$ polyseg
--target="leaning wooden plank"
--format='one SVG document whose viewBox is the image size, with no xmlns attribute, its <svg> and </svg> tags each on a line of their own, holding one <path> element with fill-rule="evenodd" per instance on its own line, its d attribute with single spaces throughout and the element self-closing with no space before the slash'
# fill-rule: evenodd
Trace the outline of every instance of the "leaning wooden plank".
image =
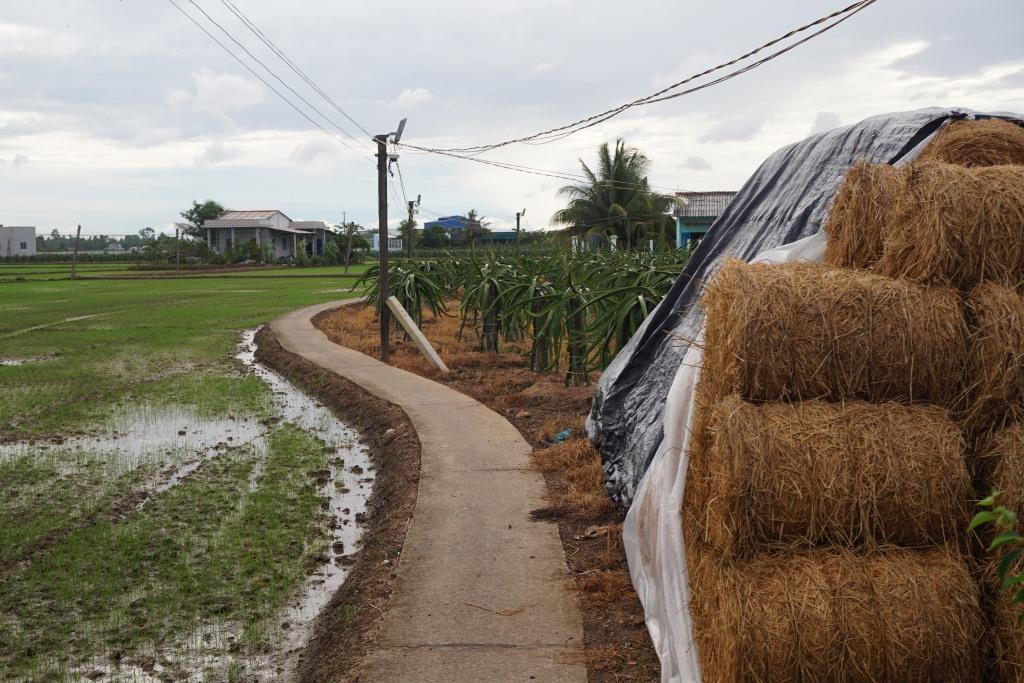
<svg viewBox="0 0 1024 683">
<path fill-rule="evenodd" d="M 427 339 L 395 296 L 390 296 L 386 302 L 388 307 L 397 318 L 402 326 L 414 341 L 421 353 L 439 369 L 443 372 L 450 372 L 448 368 Z"/>
</svg>

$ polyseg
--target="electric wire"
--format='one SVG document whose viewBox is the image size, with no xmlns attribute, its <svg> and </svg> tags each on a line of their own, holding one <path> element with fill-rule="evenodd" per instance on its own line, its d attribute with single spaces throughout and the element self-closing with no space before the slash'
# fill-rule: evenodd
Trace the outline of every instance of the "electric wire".
<svg viewBox="0 0 1024 683">
<path fill-rule="evenodd" d="M 368 143 L 355 137 L 331 118 L 326 115 L 286 82 L 273 70 L 257 57 L 229 31 L 215 19 L 195 0 L 186 0 L 202 14 L 251 59 L 261 66 L 265 71 L 307 106 L 340 132 L 354 142 L 368 148 Z"/>
<path fill-rule="evenodd" d="M 230 0 L 220 0 L 224 5 L 295 73 L 301 78 L 335 109 L 370 138 L 374 136 L 364 127 L 344 110 L 336 101 L 317 84 L 292 60 L 240 9 Z"/>
<path fill-rule="evenodd" d="M 372 161 L 372 159 L 350 145 L 342 138 L 331 132 L 292 102 L 229 48 L 208 30 L 195 18 L 187 12 L 174 0 L 166 0 L 234 59 L 278 96 L 283 101 L 314 126 L 339 142 L 343 146 L 365 159 Z"/>
<path fill-rule="evenodd" d="M 477 153 L 513 144 L 531 142 L 539 139 L 545 142 L 557 140 L 608 120 L 633 107 L 679 97 L 741 75 L 776 58 L 813 38 L 826 32 L 873 4 L 877 0 L 860 0 L 852 4 L 792 30 L 737 57 L 672 84 L 654 93 L 570 123 L 533 134 L 496 143 L 459 148 L 441 148 L 429 149 L 434 152 Z M 732 66 L 769 48 L 797 34 L 839 17 L 837 21 L 827 25 L 812 34 L 753 63 L 702 86 L 669 95 L 667 93 L 695 80 Z"/>
</svg>

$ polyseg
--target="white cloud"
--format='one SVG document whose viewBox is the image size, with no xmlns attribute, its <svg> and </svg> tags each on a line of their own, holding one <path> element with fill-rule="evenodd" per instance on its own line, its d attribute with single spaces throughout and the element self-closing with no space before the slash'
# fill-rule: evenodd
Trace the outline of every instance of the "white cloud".
<svg viewBox="0 0 1024 683">
<path fill-rule="evenodd" d="M 744 141 L 752 138 L 760 132 L 765 122 L 766 116 L 762 113 L 751 112 L 743 115 L 727 118 L 717 123 L 703 134 L 698 140 L 703 143 L 708 142 Z"/>
<path fill-rule="evenodd" d="M 45 55 L 50 56 L 69 56 L 79 51 L 82 42 L 75 36 L 63 33 L 59 34 L 39 27 L 9 23 L 0 23 L 0 54 L 31 54 L 37 56 Z"/>
<path fill-rule="evenodd" d="M 298 164 L 306 164 L 312 162 L 318 157 L 322 156 L 329 157 L 336 157 L 338 151 L 337 144 L 327 139 L 318 138 L 306 141 L 296 146 L 290 155 L 289 160 Z"/>
<path fill-rule="evenodd" d="M 194 91 L 177 89 L 170 92 L 167 99 L 170 106 L 178 108 L 189 108 L 197 112 L 225 116 L 230 112 L 239 111 L 263 102 L 267 97 L 264 87 L 258 81 L 245 78 L 239 75 L 223 72 L 215 72 L 209 69 L 204 68 L 192 73 L 195 86 Z"/>
<path fill-rule="evenodd" d="M 222 141 L 218 140 L 209 144 L 202 153 L 196 160 L 196 165 L 200 166 L 215 165 L 230 160 L 238 158 L 241 153 L 239 149 L 235 147 L 227 147 Z"/>
<path fill-rule="evenodd" d="M 702 171 L 705 170 L 711 170 L 712 166 L 710 162 L 703 157 L 695 156 L 691 156 L 684 160 L 683 165 L 686 168 Z"/>
<path fill-rule="evenodd" d="M 831 130 L 840 126 L 841 124 L 840 118 L 835 113 L 824 111 L 819 111 L 815 118 L 810 131 L 810 134 L 822 133 Z"/>
<path fill-rule="evenodd" d="M 23 154 L 18 154 L 13 158 L 12 164 L 17 167 L 23 166 L 29 164 L 30 162 L 29 158 Z"/>
<path fill-rule="evenodd" d="M 426 103 L 435 99 L 433 95 L 425 88 L 418 87 L 411 89 L 407 88 L 402 90 L 396 98 L 394 102 L 395 105 L 408 107 Z"/>
</svg>

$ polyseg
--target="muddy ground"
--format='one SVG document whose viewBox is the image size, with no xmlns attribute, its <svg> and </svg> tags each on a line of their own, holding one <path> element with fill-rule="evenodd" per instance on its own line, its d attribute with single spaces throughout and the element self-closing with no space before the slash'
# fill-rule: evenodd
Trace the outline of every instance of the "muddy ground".
<svg viewBox="0 0 1024 683">
<path fill-rule="evenodd" d="M 377 631 L 395 580 L 398 561 L 415 504 L 419 475 L 420 443 L 407 416 L 400 408 L 370 394 L 358 386 L 283 349 L 268 327 L 257 333 L 257 359 L 287 377 L 290 381 L 332 408 L 342 420 L 358 430 L 368 447 L 376 472 L 374 491 L 370 498 L 361 551 L 345 582 L 318 617 L 311 636 L 299 662 L 297 681 L 313 683 L 332 680 L 351 680 Z"/>
<path fill-rule="evenodd" d="M 457 317 L 425 315 L 423 330 L 451 370 L 446 376 L 429 365 L 402 332 L 392 332 L 391 364 L 446 384 L 474 398 L 506 417 L 534 447 L 534 462 L 544 472 L 549 491 L 549 505 L 533 514 L 557 521 L 570 573 L 574 577 L 584 621 L 584 658 L 590 681 L 657 680 L 660 668 L 645 625 L 642 607 L 631 583 L 621 540 L 621 525 L 626 511 L 613 503 L 604 488 L 599 456 L 582 433 L 583 420 L 590 408 L 593 386 L 565 387 L 559 373 L 541 374 L 529 370 L 525 343 L 506 345 L 498 355 L 480 352 L 473 330 L 464 330 L 461 342 L 457 338 L 461 324 Z M 353 306 L 323 313 L 313 321 L 331 340 L 375 357 L 379 353 L 377 320 L 373 309 Z M 570 430 L 573 436 L 563 444 L 551 445 L 558 433 Z"/>
</svg>

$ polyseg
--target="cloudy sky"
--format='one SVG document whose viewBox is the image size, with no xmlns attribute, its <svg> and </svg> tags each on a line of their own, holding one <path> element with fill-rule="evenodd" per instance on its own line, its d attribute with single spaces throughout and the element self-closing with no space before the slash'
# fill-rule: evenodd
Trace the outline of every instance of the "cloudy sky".
<svg viewBox="0 0 1024 683">
<path fill-rule="evenodd" d="M 361 141 L 329 136 L 304 119 L 178 12 L 169 0 L 0 0 L 0 224 L 35 224 L 41 233 L 82 224 L 85 233 L 123 234 L 170 224 L 193 199 L 213 198 L 232 208 L 279 208 L 295 219 L 353 220 L 376 227 L 375 166 L 361 131 L 301 82 L 232 15 L 222 0 L 176 0 L 237 53 L 245 55 L 197 11 L 199 5 L 300 94 Z M 407 115 L 406 141 L 429 146 L 465 146 L 536 132 L 630 100 L 739 54 L 842 5 L 838 2 L 736 0 L 732 2 L 572 0 L 377 2 L 234 0 L 235 4 L 358 123 L 373 133 L 391 131 Z M 665 189 L 736 189 L 770 151 L 807 135 L 879 113 L 937 105 L 1024 112 L 1024 4 L 1017 0 L 936 3 L 932 0 L 880 0 L 848 22 L 760 69 L 699 93 L 631 111 L 617 119 L 554 144 L 512 146 L 491 153 L 489 158 L 546 169 L 575 172 L 602 141 L 623 137 L 651 157 L 651 183 Z M 469 162 L 406 153 L 400 162 L 408 195 L 423 195 L 423 219 L 476 208 L 500 226 L 511 224 L 522 207 L 531 230 L 547 226 L 562 181 L 490 168 Z M 262 74 L 301 108 L 306 106 L 266 73 Z"/>
</svg>

